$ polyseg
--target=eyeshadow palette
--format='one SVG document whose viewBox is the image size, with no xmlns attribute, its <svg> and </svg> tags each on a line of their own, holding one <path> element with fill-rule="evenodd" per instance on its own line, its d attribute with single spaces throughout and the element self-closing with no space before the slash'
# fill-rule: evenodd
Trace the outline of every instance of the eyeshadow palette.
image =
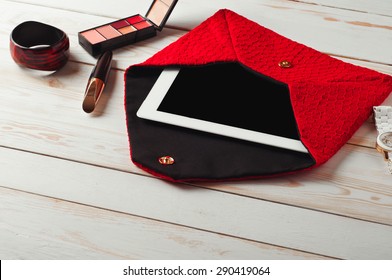
<svg viewBox="0 0 392 280">
<path fill-rule="evenodd" d="M 168 19 L 178 0 L 154 0 L 145 17 L 139 14 L 138 14 L 125 18 L 103 25 L 86 30 L 78 33 L 79 44 L 89 53 L 93 56 L 97 56 L 108 50 L 112 50 L 155 36 L 157 32 L 162 30 Z"/>
</svg>

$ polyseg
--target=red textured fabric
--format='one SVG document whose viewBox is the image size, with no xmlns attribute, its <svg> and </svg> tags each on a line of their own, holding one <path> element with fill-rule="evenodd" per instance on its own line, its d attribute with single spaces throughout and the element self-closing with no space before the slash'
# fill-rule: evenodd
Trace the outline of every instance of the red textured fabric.
<svg viewBox="0 0 392 280">
<path fill-rule="evenodd" d="M 216 62 L 239 62 L 264 75 L 285 83 L 289 86 L 291 100 L 300 135 L 302 141 L 316 161 L 316 166 L 325 162 L 340 149 L 371 114 L 373 106 L 381 104 L 392 91 L 392 77 L 379 73 L 375 71 L 343 62 L 278 34 L 229 10 L 221 10 L 193 30 L 146 61 L 138 66 L 189 65 L 201 65 Z M 283 68 L 278 65 L 280 61 L 288 61 L 292 63 L 292 68 Z"/>
</svg>

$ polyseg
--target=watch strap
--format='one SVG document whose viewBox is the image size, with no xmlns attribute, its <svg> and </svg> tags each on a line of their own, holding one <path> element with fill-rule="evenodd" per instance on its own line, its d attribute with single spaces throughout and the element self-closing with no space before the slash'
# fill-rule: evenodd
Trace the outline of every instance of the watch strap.
<svg viewBox="0 0 392 280">
<path fill-rule="evenodd" d="M 392 106 L 375 106 L 373 107 L 374 113 L 375 124 L 379 134 L 386 132 L 392 131 Z"/>
</svg>

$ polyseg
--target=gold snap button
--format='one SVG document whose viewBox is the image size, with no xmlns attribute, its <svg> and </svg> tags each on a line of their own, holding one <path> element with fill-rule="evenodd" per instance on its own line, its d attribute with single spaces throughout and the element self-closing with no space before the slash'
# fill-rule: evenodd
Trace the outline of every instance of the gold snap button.
<svg viewBox="0 0 392 280">
<path fill-rule="evenodd" d="M 163 156 L 158 159 L 158 160 L 160 164 L 165 165 L 170 165 L 174 164 L 175 160 L 170 156 Z"/>
<path fill-rule="evenodd" d="M 279 63 L 278 65 L 283 68 L 291 68 L 292 66 L 292 65 L 289 61 L 285 61 L 286 60 L 279 62 Z"/>
</svg>

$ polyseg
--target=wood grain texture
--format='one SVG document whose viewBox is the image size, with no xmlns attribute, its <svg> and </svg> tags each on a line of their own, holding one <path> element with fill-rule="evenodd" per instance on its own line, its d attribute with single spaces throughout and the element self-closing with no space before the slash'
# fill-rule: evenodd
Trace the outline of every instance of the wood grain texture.
<svg viewBox="0 0 392 280">
<path fill-rule="evenodd" d="M 389 16 L 392 14 L 392 2 L 383 0 L 375 0 L 371 1 L 367 0 L 358 0 L 354 1 L 350 0 L 338 0 L 340 1 L 332 0 L 287 0 L 289 1 L 293 1 L 306 3 L 324 6 L 343 9 L 375 14 Z"/>
<path fill-rule="evenodd" d="M 392 199 L 391 178 L 386 166 L 375 149 L 365 149 L 347 145 L 326 164 L 314 170 L 280 178 L 267 179 L 256 181 L 228 183 L 222 184 L 216 183 L 204 185 L 217 190 L 240 194 L 251 197 L 284 203 L 346 216 L 385 224 L 392 225 Z"/>
<path fill-rule="evenodd" d="M 201 231 L 124 214 L 53 199 L 6 189 L 0 187 L 0 240 L 8 240 L 1 244 L 0 259 L 131 259 L 263 259 L 267 258 L 280 259 L 324 259 L 324 257 L 264 244 Z"/>
<path fill-rule="evenodd" d="M 177 184 L 171 184 L 160 180 L 102 168 L 6 149 L 0 149 L 0 164 L 4 165 L 7 178 L 0 178 L 0 186 L 6 186 L 42 195 L 116 211 L 207 231 L 270 244 L 278 244 L 283 247 L 337 258 L 360 259 L 392 258 L 392 245 L 389 241 L 392 235 L 392 227 L 348 218 L 256 199 Z M 20 170 L 24 171 L 23 176 L 19 176 Z M 377 231 L 377 239 L 372 238 Z M 350 238 L 354 232 L 356 238 Z"/>
</svg>

